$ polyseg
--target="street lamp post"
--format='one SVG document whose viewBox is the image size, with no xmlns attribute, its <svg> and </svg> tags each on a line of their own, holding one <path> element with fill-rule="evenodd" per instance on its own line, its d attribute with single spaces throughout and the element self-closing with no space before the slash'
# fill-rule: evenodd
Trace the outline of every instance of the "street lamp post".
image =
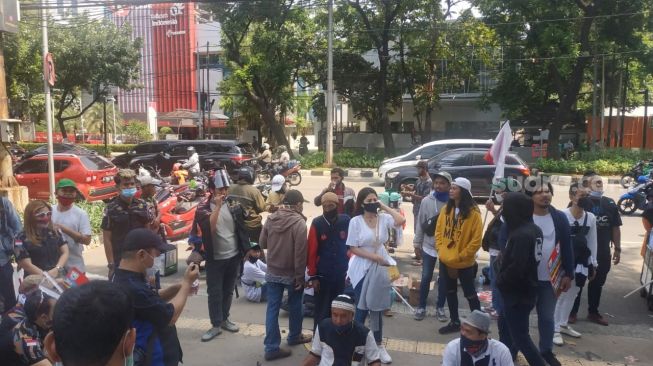
<svg viewBox="0 0 653 366">
<path fill-rule="evenodd" d="M 647 135 L 647 131 L 649 127 L 648 124 L 648 110 L 649 96 L 649 92 L 648 88 L 639 92 L 638 94 L 643 94 L 644 96 L 644 114 L 643 129 L 643 133 L 642 148 L 646 150 Z"/>
</svg>

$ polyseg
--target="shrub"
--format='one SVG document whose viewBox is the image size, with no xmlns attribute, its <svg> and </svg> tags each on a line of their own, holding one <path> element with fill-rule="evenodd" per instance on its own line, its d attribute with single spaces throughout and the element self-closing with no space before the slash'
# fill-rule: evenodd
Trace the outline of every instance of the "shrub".
<svg viewBox="0 0 653 366">
<path fill-rule="evenodd" d="M 133 149 L 137 145 L 133 144 L 108 144 L 109 153 L 114 152 L 127 152 Z M 100 154 L 104 154 L 105 152 L 103 144 L 77 144 L 79 145 L 98 152 Z M 19 145 L 27 151 L 29 151 L 41 146 L 45 143 L 24 142 L 20 142 Z"/>
<path fill-rule="evenodd" d="M 101 201 L 93 202 L 87 202 L 84 201 L 76 203 L 81 209 L 88 213 L 92 230 L 93 235 L 98 235 L 102 233 L 102 229 L 100 228 L 104 213 L 105 203 Z"/>
<path fill-rule="evenodd" d="M 549 173 L 582 174 L 589 169 L 603 175 L 620 175 L 626 172 L 639 160 L 653 158 L 653 151 L 636 151 L 625 149 L 603 149 L 598 151 L 586 152 L 582 152 L 576 155 L 574 159 L 568 160 L 539 159 L 535 165 L 538 169 L 544 172 Z"/>
<path fill-rule="evenodd" d="M 299 158 L 300 163 L 301 161 L 302 168 L 306 169 L 310 169 L 315 168 L 321 166 L 325 163 L 326 157 L 325 153 L 321 151 L 316 152 L 312 152 L 305 155 Z"/>
</svg>

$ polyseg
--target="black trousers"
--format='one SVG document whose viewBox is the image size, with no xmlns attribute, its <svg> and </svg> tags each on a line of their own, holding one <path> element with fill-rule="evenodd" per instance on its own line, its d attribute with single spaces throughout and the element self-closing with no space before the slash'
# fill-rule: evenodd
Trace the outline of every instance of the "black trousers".
<svg viewBox="0 0 653 366">
<path fill-rule="evenodd" d="M 339 295 L 344 293 L 345 283 L 345 274 L 341 276 L 333 276 L 337 278 L 326 278 L 324 277 L 320 278 L 320 290 L 315 292 L 314 299 L 315 299 L 314 320 L 314 331 L 318 324 L 324 319 L 331 317 L 330 310 L 331 312 L 331 302 Z"/>
<path fill-rule="evenodd" d="M 460 323 L 458 308 L 457 285 L 459 279 L 465 297 L 467 298 L 469 305 L 471 311 L 476 310 L 480 310 L 480 302 L 477 295 L 474 283 L 477 266 L 474 265 L 470 267 L 456 270 L 458 274 L 458 278 L 457 279 L 450 276 L 446 265 L 440 260 L 440 275 L 445 274 L 447 294 L 447 302 L 450 314 L 450 318 L 452 322 Z"/>
<path fill-rule="evenodd" d="M 588 314 L 599 314 L 599 306 L 603 287 L 606 282 L 608 274 L 611 268 L 611 263 L 612 263 L 610 250 L 609 247 L 606 251 L 605 249 L 599 251 L 597 255 L 598 268 L 596 270 L 596 275 L 594 279 L 587 284 L 588 308 Z M 575 315 L 578 313 L 583 289 L 581 288 L 575 300 L 571 313 Z"/>
<path fill-rule="evenodd" d="M 14 290 L 13 279 L 13 268 L 10 262 L 0 267 L 0 301 L 4 306 L 0 307 L 0 311 L 3 313 L 12 308 L 16 305 L 16 295 Z"/>
<path fill-rule="evenodd" d="M 206 262 L 206 278 L 208 298 L 208 304 L 210 320 L 213 327 L 219 327 L 229 316 L 236 280 L 241 262 L 241 255 L 237 255 L 232 258 L 223 260 L 218 260 L 208 259 Z"/>
</svg>

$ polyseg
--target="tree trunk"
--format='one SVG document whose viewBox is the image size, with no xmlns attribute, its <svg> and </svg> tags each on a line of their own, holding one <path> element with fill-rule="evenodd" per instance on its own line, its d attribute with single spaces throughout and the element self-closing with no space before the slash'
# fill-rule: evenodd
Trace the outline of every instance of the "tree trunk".
<svg viewBox="0 0 653 366">
<path fill-rule="evenodd" d="M 425 143 L 431 141 L 432 137 L 432 116 L 433 108 L 430 104 L 425 111 L 424 126 L 424 130 L 422 139 L 422 143 Z"/>
<path fill-rule="evenodd" d="M 62 134 L 62 139 L 63 137 L 64 141 L 68 141 L 67 138 L 68 138 L 67 133 L 65 127 L 63 118 L 59 117 L 61 116 L 59 114 L 56 119 L 59 126 L 60 130 Z"/>
<path fill-rule="evenodd" d="M 268 108 L 262 103 L 256 103 L 263 118 L 266 123 L 270 128 L 272 136 L 276 142 L 280 145 L 285 145 L 288 149 L 289 156 L 294 159 L 294 154 L 290 148 L 289 143 L 285 135 L 283 125 L 278 122 L 275 115 L 275 110 L 272 108 Z"/>
<path fill-rule="evenodd" d="M 381 127 L 384 143 L 384 150 L 385 156 L 395 156 L 395 148 L 394 144 L 387 105 L 388 94 L 387 77 L 388 68 L 387 59 L 387 52 L 379 52 L 380 65 L 380 69 L 378 82 L 379 92 L 379 97 L 377 103 L 377 108 L 380 119 Z"/>
</svg>

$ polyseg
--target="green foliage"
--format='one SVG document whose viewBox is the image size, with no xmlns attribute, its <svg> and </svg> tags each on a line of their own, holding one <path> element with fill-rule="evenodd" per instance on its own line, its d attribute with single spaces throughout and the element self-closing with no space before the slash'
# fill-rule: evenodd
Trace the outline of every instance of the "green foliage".
<svg viewBox="0 0 653 366">
<path fill-rule="evenodd" d="M 90 216 L 89 217 L 93 235 L 100 235 L 102 232 L 101 225 L 102 219 L 104 215 L 105 204 L 101 201 L 91 202 L 82 201 L 75 203 Z"/>
<path fill-rule="evenodd" d="M 124 123 L 123 132 L 126 136 L 129 142 L 133 142 L 137 143 L 151 140 L 151 136 L 147 123 L 135 120 L 131 120 Z"/>
<path fill-rule="evenodd" d="M 361 151 L 344 149 L 334 153 L 333 160 L 335 165 L 344 168 L 378 168 L 384 158 L 383 155 L 383 151 L 377 151 L 368 153 L 364 153 Z M 325 153 L 321 151 L 310 153 L 300 158 L 303 169 L 310 169 L 322 166 L 326 159 Z"/>
<path fill-rule="evenodd" d="M 173 134 L 174 132 L 171 127 L 166 126 L 159 128 L 159 133 L 161 136 L 165 136 L 167 134 Z"/>
<path fill-rule="evenodd" d="M 109 144 L 108 146 L 109 152 L 122 153 L 127 152 L 133 149 L 137 145 L 133 144 Z M 104 154 L 105 150 L 103 144 L 76 144 L 95 151 L 96 151 L 100 154 Z M 20 142 L 17 144 L 27 151 L 29 151 L 41 146 L 45 144 L 43 143 L 24 142 Z"/>
<path fill-rule="evenodd" d="M 579 154 L 577 159 L 569 160 L 539 159 L 534 166 L 543 172 L 548 173 L 581 174 L 588 170 L 593 170 L 602 175 L 621 175 L 628 171 L 637 161 L 644 159 L 649 159 L 653 158 L 653 151 L 636 151 L 624 149 L 603 149 L 598 151 L 588 152 L 583 152 Z"/>
</svg>

